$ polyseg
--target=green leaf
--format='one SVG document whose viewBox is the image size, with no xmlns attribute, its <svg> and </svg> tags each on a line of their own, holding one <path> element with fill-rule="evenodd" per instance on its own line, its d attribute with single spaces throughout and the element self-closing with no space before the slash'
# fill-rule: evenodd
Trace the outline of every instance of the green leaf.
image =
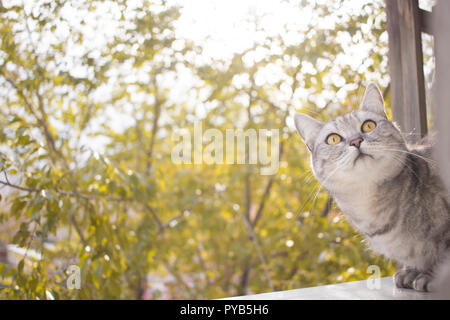
<svg viewBox="0 0 450 320">
<path fill-rule="evenodd" d="M 24 259 L 23 259 L 19 261 L 17 269 L 19 273 L 22 273 L 24 268 Z"/>
<path fill-rule="evenodd" d="M 11 213 L 12 215 L 17 217 L 20 216 L 21 213 L 24 207 L 26 206 L 27 202 L 20 199 L 16 198 L 13 203 L 11 207 Z"/>
</svg>

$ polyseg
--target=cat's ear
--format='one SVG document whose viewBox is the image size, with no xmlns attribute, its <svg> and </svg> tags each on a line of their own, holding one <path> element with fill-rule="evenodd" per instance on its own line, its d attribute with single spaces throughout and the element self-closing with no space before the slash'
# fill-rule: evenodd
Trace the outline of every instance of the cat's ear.
<svg viewBox="0 0 450 320">
<path fill-rule="evenodd" d="M 309 150 L 313 150 L 312 149 L 313 144 L 316 137 L 323 125 L 323 123 L 305 114 L 300 113 L 296 113 L 294 117 L 295 126 L 301 137 L 307 146 Z"/>
<path fill-rule="evenodd" d="M 375 83 L 370 83 L 366 89 L 364 97 L 360 107 L 362 111 L 363 110 L 373 112 L 383 116 L 387 118 L 387 116 L 385 110 L 383 97 L 378 87 Z"/>
</svg>

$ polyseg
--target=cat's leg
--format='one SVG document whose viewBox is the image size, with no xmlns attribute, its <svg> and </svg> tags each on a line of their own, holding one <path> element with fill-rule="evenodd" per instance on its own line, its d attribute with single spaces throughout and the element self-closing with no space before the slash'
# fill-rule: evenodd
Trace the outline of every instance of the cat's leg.
<svg viewBox="0 0 450 320">
<path fill-rule="evenodd" d="M 413 289 L 413 283 L 420 273 L 417 269 L 411 267 L 405 266 L 400 269 L 394 274 L 394 282 L 397 288 L 404 288 Z"/>
</svg>

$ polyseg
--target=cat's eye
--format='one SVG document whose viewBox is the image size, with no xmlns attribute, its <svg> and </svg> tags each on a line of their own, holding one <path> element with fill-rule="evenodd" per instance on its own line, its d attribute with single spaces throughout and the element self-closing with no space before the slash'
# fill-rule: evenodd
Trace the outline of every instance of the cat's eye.
<svg viewBox="0 0 450 320">
<path fill-rule="evenodd" d="M 335 145 L 341 142 L 342 140 L 341 136 L 337 135 L 339 134 L 331 133 L 333 134 L 328 135 L 326 141 L 327 144 L 331 145 Z"/>
<path fill-rule="evenodd" d="M 361 131 L 365 133 L 367 133 L 373 131 L 376 127 L 377 126 L 375 122 L 371 120 L 366 120 L 362 125 L 361 127 Z"/>
</svg>

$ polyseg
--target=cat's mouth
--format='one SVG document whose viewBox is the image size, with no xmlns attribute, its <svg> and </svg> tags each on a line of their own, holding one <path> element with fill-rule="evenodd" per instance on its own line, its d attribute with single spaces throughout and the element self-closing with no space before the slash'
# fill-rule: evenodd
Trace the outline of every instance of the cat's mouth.
<svg viewBox="0 0 450 320">
<path fill-rule="evenodd" d="M 353 165 L 355 165 L 358 160 L 362 160 L 368 158 L 374 159 L 374 157 L 373 156 L 366 153 L 364 153 L 360 151 L 356 157 L 355 158 L 353 162 Z"/>
</svg>

